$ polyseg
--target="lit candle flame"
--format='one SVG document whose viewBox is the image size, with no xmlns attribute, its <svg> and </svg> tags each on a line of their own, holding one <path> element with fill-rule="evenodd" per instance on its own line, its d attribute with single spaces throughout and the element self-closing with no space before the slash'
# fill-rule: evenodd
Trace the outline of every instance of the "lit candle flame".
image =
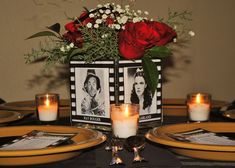
<svg viewBox="0 0 235 168">
<path fill-rule="evenodd" d="M 124 111 L 125 115 L 125 116 L 129 116 L 129 113 L 128 106 L 125 106 L 125 113 Z"/>
<path fill-rule="evenodd" d="M 49 97 L 47 93 L 46 98 L 45 105 L 48 106 L 50 105 L 50 102 L 48 98 Z"/>
<path fill-rule="evenodd" d="M 196 103 L 199 104 L 201 103 L 201 94 L 200 93 L 196 95 Z"/>
</svg>

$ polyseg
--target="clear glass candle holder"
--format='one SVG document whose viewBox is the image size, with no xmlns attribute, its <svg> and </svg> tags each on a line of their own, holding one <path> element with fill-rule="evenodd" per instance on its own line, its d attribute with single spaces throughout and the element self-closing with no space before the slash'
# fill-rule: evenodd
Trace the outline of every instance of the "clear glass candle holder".
<svg viewBox="0 0 235 168">
<path fill-rule="evenodd" d="M 211 95 L 207 93 L 191 93 L 187 95 L 187 106 L 189 121 L 194 122 L 200 122 L 207 121 L 209 120 L 211 105 Z"/>
<path fill-rule="evenodd" d="M 39 121 L 44 122 L 53 122 L 58 120 L 59 116 L 59 94 L 49 93 L 47 94 L 38 94 L 35 96 L 36 106 L 37 116 Z"/>
<path fill-rule="evenodd" d="M 118 105 L 112 104 L 111 107 L 110 111 L 110 115 L 112 127 L 112 132 L 114 137 L 119 138 L 126 138 L 130 136 L 136 135 L 138 130 L 139 120 L 139 105 L 133 104 L 122 104 Z"/>
</svg>

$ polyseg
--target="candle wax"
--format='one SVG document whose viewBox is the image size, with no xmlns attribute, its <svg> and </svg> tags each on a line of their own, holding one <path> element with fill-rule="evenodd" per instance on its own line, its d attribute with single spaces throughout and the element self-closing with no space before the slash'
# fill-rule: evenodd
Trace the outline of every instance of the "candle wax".
<svg viewBox="0 0 235 168">
<path fill-rule="evenodd" d="M 136 135 L 138 128 L 138 122 L 139 116 L 137 112 L 135 115 L 128 116 L 130 115 L 123 113 L 125 112 L 116 111 L 112 111 L 112 127 L 114 136 L 121 138 L 126 138 L 133 135 Z"/>
<path fill-rule="evenodd" d="M 114 136 L 121 138 L 126 138 L 130 136 L 136 135 L 138 128 L 138 115 L 133 115 L 135 116 L 131 116 L 120 119 L 116 118 L 117 119 L 113 119 L 112 123 L 113 131 Z"/>
<path fill-rule="evenodd" d="M 58 107 L 57 103 L 53 104 L 47 105 L 40 105 L 38 106 L 38 110 L 39 120 L 42 121 L 55 121 L 57 119 Z"/>
<path fill-rule="evenodd" d="M 189 116 L 190 120 L 195 121 L 205 121 L 209 119 L 210 106 L 209 104 L 201 103 L 190 103 L 189 106 Z"/>
</svg>

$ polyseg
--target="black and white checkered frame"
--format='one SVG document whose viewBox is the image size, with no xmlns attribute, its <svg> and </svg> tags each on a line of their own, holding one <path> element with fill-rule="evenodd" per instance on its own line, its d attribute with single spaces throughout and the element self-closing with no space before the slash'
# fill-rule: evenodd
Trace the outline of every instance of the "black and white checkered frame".
<svg viewBox="0 0 235 168">
<path fill-rule="evenodd" d="M 74 124 L 78 122 L 82 123 L 86 123 L 106 125 L 111 125 L 110 118 L 101 117 L 97 116 L 92 117 L 93 119 L 98 118 L 92 121 L 84 119 L 84 116 L 80 115 L 77 114 L 76 101 L 77 96 L 76 93 L 76 87 L 80 87 L 76 85 L 76 81 L 75 76 L 76 68 L 108 68 L 109 70 L 109 104 L 120 103 L 125 103 L 125 98 L 124 75 L 124 68 L 135 67 L 141 67 L 141 60 L 132 61 L 130 60 L 120 60 L 118 64 L 118 69 L 115 65 L 114 61 L 97 61 L 93 63 L 89 64 L 88 64 L 83 61 L 70 60 L 70 86 L 71 108 L 71 122 L 74 123 Z M 152 114 L 143 116 L 139 117 L 143 119 L 139 121 L 141 122 L 158 121 L 162 121 L 162 90 L 161 67 L 161 60 L 159 59 L 154 59 L 153 62 L 155 62 L 157 68 L 159 72 L 159 81 L 156 92 L 156 106 L 157 111 Z M 116 82 L 116 79 L 115 75 L 117 70 L 118 72 L 118 79 Z M 115 88 L 118 88 L 118 97 L 117 94 L 117 89 L 115 93 Z"/>
</svg>

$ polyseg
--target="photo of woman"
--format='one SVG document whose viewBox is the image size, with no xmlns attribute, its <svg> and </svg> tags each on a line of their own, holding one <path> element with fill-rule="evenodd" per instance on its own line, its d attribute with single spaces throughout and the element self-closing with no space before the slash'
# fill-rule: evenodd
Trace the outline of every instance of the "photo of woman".
<svg viewBox="0 0 235 168">
<path fill-rule="evenodd" d="M 140 115 L 142 115 L 149 114 L 151 109 L 152 101 L 152 95 L 146 82 L 144 75 L 143 69 L 138 68 L 137 67 L 136 72 L 134 75 L 134 82 L 132 88 L 130 100 L 132 102 L 130 103 L 139 104 L 140 111 Z"/>
</svg>

